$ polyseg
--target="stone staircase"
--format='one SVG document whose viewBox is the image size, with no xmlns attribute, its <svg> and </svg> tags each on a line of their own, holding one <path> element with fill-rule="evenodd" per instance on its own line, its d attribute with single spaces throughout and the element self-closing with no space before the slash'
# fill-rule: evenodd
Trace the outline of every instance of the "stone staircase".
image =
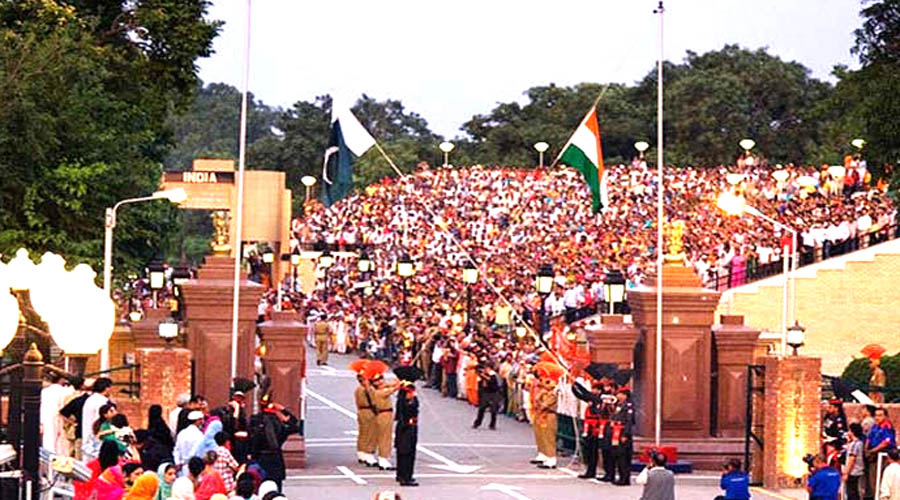
<svg viewBox="0 0 900 500">
<path fill-rule="evenodd" d="M 868 343 L 881 343 L 892 354 L 900 351 L 900 239 L 896 239 L 798 269 L 796 279 L 796 317 L 806 329 L 806 343 L 801 349 L 802 354 L 821 357 L 823 361 L 823 374 L 840 374 L 853 357 L 860 357 L 859 349 Z M 782 317 L 782 278 L 780 275 L 729 290 L 723 293 L 716 314 L 739 314 L 744 316 L 746 324 L 765 331 L 780 333 Z"/>
</svg>

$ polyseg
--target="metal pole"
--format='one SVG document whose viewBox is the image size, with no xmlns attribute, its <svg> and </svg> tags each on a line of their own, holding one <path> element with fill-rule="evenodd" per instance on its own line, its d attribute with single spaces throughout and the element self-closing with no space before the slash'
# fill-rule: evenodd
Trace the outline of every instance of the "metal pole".
<svg viewBox="0 0 900 500">
<path fill-rule="evenodd" d="M 242 224 L 244 192 L 244 175 L 246 159 L 247 113 L 248 97 L 250 50 L 251 14 L 251 0 L 246 1 L 246 27 L 244 59 L 244 68 L 240 123 L 239 152 L 239 162 L 237 196 L 237 211 L 235 228 L 235 247 L 231 250 L 235 252 L 234 265 L 232 319 L 231 344 L 231 378 L 233 379 L 237 376 L 238 346 L 238 327 L 241 271 L 242 245 Z"/>
<path fill-rule="evenodd" d="M 544 164 L 544 153 L 545 152 L 541 151 L 539 153 L 539 167 L 542 168 L 543 168 Z"/>
<path fill-rule="evenodd" d="M 789 250 L 785 244 L 782 250 L 783 270 L 782 319 L 781 338 L 781 356 L 786 356 L 786 351 L 787 345 L 786 341 L 787 337 L 788 307 L 789 283 Z"/>
<path fill-rule="evenodd" d="M 40 492 L 40 470 L 39 466 L 40 433 L 41 377 L 44 364 L 42 355 L 33 342 L 23 359 L 23 396 L 24 418 L 24 439 L 22 449 L 22 477 L 26 500 L 39 500 Z"/>
<path fill-rule="evenodd" d="M 663 267 L 664 183 L 663 142 L 663 56 L 664 52 L 663 39 L 663 16 L 664 12 L 663 1 L 659 0 L 657 12 L 659 16 L 659 53 L 657 69 L 657 206 L 657 284 L 655 359 L 655 426 L 654 439 L 656 447 L 660 445 L 661 434 L 662 378 L 662 316 L 663 284 Z"/>
<path fill-rule="evenodd" d="M 444 152 L 443 157 L 444 157 L 443 166 L 444 167 L 446 168 L 448 165 L 448 153 L 446 152 Z"/>
<path fill-rule="evenodd" d="M 467 285 L 467 305 L 466 328 L 466 333 L 468 336 L 471 332 L 471 308 L 472 292 L 471 285 Z"/>
<path fill-rule="evenodd" d="M 113 245 L 113 231 L 116 223 L 114 207 L 107 207 L 105 213 L 104 255 L 103 281 L 103 285 L 106 296 L 111 296 L 112 249 Z M 100 350 L 100 367 L 101 371 L 109 368 L 109 353 L 108 346 Z"/>
<path fill-rule="evenodd" d="M 791 307 L 792 311 L 791 318 L 795 323 L 797 320 L 796 279 L 798 264 L 798 235 L 796 230 L 792 230 L 792 241 L 791 264 Z"/>
</svg>

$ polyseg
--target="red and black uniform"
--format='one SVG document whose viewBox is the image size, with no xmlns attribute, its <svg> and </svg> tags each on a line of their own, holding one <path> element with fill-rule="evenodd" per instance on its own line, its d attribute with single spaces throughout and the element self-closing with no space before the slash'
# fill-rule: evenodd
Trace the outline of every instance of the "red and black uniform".
<svg viewBox="0 0 900 500">
<path fill-rule="evenodd" d="M 586 467 L 586 472 L 578 477 L 585 478 L 595 478 L 598 461 L 598 449 L 603 451 L 603 466 L 605 474 L 604 479 L 611 478 L 614 464 L 608 444 L 608 438 L 610 429 L 609 412 L 600 395 L 588 391 L 577 383 L 572 385 L 574 395 L 579 399 L 588 403 L 584 415 L 582 434 L 584 439 L 583 450 Z"/>
<path fill-rule="evenodd" d="M 615 413 L 611 416 L 611 434 L 610 439 L 617 471 L 618 475 L 618 480 L 612 481 L 618 485 L 630 485 L 631 465 L 633 454 L 633 439 L 632 431 L 634 423 L 634 407 L 630 398 L 617 406 Z"/>
</svg>

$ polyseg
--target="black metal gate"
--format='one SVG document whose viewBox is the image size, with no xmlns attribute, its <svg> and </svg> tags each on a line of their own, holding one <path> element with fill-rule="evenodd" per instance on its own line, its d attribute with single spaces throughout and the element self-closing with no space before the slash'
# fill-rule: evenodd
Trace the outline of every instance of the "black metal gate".
<svg viewBox="0 0 900 500">
<path fill-rule="evenodd" d="M 764 443 L 759 431 L 762 427 L 762 423 L 754 421 L 756 413 L 754 410 L 754 396 L 759 395 L 761 399 L 765 392 L 764 380 L 765 374 L 765 369 L 764 365 L 748 365 L 747 370 L 745 429 L 744 458 L 744 466 L 745 470 L 749 475 L 751 472 L 752 449 L 754 442 L 761 452 L 764 447 Z M 761 483 L 750 483 L 757 486 Z"/>
</svg>

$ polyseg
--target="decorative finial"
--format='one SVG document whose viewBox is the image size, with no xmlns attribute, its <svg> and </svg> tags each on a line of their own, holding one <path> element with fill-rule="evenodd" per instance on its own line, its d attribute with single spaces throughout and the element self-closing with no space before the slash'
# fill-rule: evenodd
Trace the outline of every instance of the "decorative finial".
<svg viewBox="0 0 900 500">
<path fill-rule="evenodd" d="M 665 257 L 665 261 L 670 264 L 683 264 L 685 259 L 683 239 L 685 224 L 683 220 L 676 220 L 666 224 L 669 239 L 668 244 L 668 251 Z"/>
<path fill-rule="evenodd" d="M 228 211 L 224 210 L 213 211 L 211 216 L 214 228 L 214 233 L 211 245 L 214 254 L 220 255 L 229 253 L 231 249 L 230 242 L 230 215 Z"/>
<path fill-rule="evenodd" d="M 37 347 L 35 343 L 31 343 L 30 347 L 24 356 L 24 362 L 31 363 L 39 363 L 43 361 L 43 356 Z"/>
</svg>

